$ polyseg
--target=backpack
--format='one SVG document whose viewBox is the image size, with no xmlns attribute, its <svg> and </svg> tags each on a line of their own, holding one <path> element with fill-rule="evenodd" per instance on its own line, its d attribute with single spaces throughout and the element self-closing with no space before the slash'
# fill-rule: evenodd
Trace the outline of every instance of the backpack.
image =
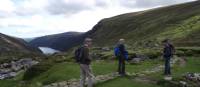
<svg viewBox="0 0 200 87">
<path fill-rule="evenodd" d="M 118 46 L 114 48 L 114 53 L 116 57 L 120 55 L 120 50 Z"/>
<path fill-rule="evenodd" d="M 125 51 L 124 55 L 126 60 L 128 60 L 128 51 Z"/>
<path fill-rule="evenodd" d="M 74 57 L 76 62 L 80 62 L 80 61 L 83 56 L 83 47 L 80 47 L 76 49 L 74 55 L 76 56 Z"/>
<path fill-rule="evenodd" d="M 116 57 L 120 56 L 120 52 L 121 54 L 119 47 L 118 46 L 114 48 L 114 53 Z M 123 54 L 126 60 L 128 60 L 128 51 L 124 51 L 126 52 Z"/>
</svg>

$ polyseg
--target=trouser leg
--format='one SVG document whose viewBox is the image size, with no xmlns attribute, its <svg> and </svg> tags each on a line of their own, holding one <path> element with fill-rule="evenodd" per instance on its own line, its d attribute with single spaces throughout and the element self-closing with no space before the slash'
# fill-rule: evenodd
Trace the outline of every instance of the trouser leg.
<svg viewBox="0 0 200 87">
<path fill-rule="evenodd" d="M 118 73 L 121 74 L 122 72 L 122 66 L 121 59 L 119 57 L 118 64 L 119 62 L 118 67 Z"/>
<path fill-rule="evenodd" d="M 81 73 L 80 78 L 80 87 L 84 87 L 86 78 L 86 73 L 84 69 L 84 67 L 81 63 L 80 66 L 80 75 Z"/>
<path fill-rule="evenodd" d="M 84 71 L 86 76 L 88 79 L 88 87 L 93 87 L 93 83 L 94 79 L 93 81 L 94 76 L 92 72 L 91 67 L 88 65 L 82 64 L 83 68 Z"/>
<path fill-rule="evenodd" d="M 170 58 L 165 58 L 165 75 L 170 75 L 171 74 L 170 63 Z"/>
<path fill-rule="evenodd" d="M 126 60 L 122 59 L 122 74 L 125 75 L 125 61 Z"/>
<path fill-rule="evenodd" d="M 171 73 L 171 69 L 170 62 L 170 57 L 168 60 L 168 75 L 172 74 Z"/>
<path fill-rule="evenodd" d="M 88 65 L 87 68 L 88 69 L 86 73 L 87 73 L 88 81 L 88 87 L 93 87 L 94 79 L 94 75 L 93 75 L 91 67 Z"/>
</svg>

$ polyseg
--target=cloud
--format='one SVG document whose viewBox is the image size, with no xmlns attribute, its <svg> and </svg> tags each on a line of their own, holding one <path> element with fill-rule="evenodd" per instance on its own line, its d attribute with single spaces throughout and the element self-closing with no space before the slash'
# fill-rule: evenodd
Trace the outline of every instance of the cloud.
<svg viewBox="0 0 200 87">
<path fill-rule="evenodd" d="M 108 1 L 106 0 L 21 0 L 20 2 L 16 0 L 15 5 L 17 2 L 16 8 L 14 12 L 15 12 L 15 14 L 22 16 L 38 14 L 44 13 L 43 14 L 57 15 L 64 14 L 73 14 L 78 13 L 85 10 L 91 10 L 97 7 L 106 7 L 108 5 Z"/>
<path fill-rule="evenodd" d="M 161 6 L 169 5 L 179 3 L 191 1 L 195 1 L 193 0 L 0 0 L 0 17 L 18 16 L 29 16 L 37 14 L 42 14 L 57 15 L 61 15 L 63 14 L 68 15 L 72 15 L 82 12 L 80 11 L 96 10 L 96 8 L 106 9 L 109 7 L 117 6 L 119 7 L 138 8 L 150 8 L 154 7 Z"/>
<path fill-rule="evenodd" d="M 5 17 L 6 17 L 10 16 L 15 9 L 14 3 L 12 1 L 8 0 L 0 0 L 1 4 L 0 2 L 0 18 Z"/>
<path fill-rule="evenodd" d="M 175 4 L 187 2 L 192 1 L 196 1 L 194 0 L 119 0 L 120 4 L 123 6 L 131 8 L 147 8 L 152 7 L 163 6 Z"/>
<path fill-rule="evenodd" d="M 12 1 L 8 0 L 0 0 L 1 4 L 0 2 L 0 11 L 9 13 L 13 11 L 15 9 L 14 4 Z"/>
<path fill-rule="evenodd" d="M 86 32 L 87 31 L 91 29 L 99 20 L 121 14 L 131 12 L 139 11 L 152 8 L 154 7 L 167 5 L 189 1 L 194 1 L 192 0 L 0 0 L 0 32 L 1 32 L 19 37 L 33 37 L 59 33 L 70 31 Z"/>
<path fill-rule="evenodd" d="M 60 14 L 73 14 L 85 9 L 89 9 L 90 8 L 84 5 L 80 5 L 82 4 L 78 2 L 74 2 L 74 0 L 70 1 L 66 0 L 50 0 L 49 5 L 47 8 L 47 9 L 50 14 L 55 14 L 53 15 Z"/>
<path fill-rule="evenodd" d="M 45 13 L 45 8 L 48 4 L 48 0 L 22 0 L 20 1 L 21 0 L 15 2 L 16 6 L 16 10 L 14 12 L 16 15 L 21 16 L 28 16 L 32 15 Z"/>
<path fill-rule="evenodd" d="M 64 14 L 73 14 L 78 13 L 82 11 L 89 10 L 91 10 L 97 7 L 106 7 L 108 4 L 106 0 L 49 0 L 49 5 L 47 7 L 48 12 L 55 15 Z"/>
<path fill-rule="evenodd" d="M 105 7 L 109 6 L 109 2 L 111 1 L 108 0 L 96 0 L 95 3 L 96 6 L 99 7 Z"/>
</svg>

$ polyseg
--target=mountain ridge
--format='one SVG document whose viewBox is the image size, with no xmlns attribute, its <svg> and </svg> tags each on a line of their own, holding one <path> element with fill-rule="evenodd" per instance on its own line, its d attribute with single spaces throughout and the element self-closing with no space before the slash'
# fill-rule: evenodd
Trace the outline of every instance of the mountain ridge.
<svg viewBox="0 0 200 87">
<path fill-rule="evenodd" d="M 41 37 L 36 38 L 29 42 L 30 45 L 36 47 L 47 47 L 61 51 L 66 51 L 72 47 L 77 46 L 75 45 L 79 45 L 79 43 L 81 43 L 84 37 L 84 33 L 80 32 L 66 32 L 64 33 L 56 34 L 43 36 Z"/>
<path fill-rule="evenodd" d="M 198 10 L 200 7 L 200 3 L 199 1 L 195 1 L 193 2 L 185 3 L 181 4 L 164 7 L 147 10 L 138 12 L 128 13 L 115 16 L 110 18 L 106 18 L 100 21 L 100 22 L 91 30 L 96 32 L 92 33 L 89 33 L 88 36 L 93 38 L 96 45 L 102 46 L 111 45 L 115 44 L 118 40 L 118 39 L 122 38 L 126 39 L 128 44 L 130 45 L 143 43 L 144 44 L 148 43 L 149 41 L 156 42 L 158 43 L 164 39 L 168 38 L 172 39 L 175 43 L 177 45 L 181 45 L 181 43 L 178 44 L 178 41 L 184 41 L 181 39 L 184 39 L 188 34 L 192 34 L 194 32 L 199 31 L 200 25 L 199 27 L 200 11 Z M 185 34 L 183 36 L 179 35 L 179 33 Z M 196 33 L 196 37 L 200 37 L 197 35 Z M 187 33 L 185 32 L 190 31 Z M 95 27 L 98 26 L 98 28 Z M 182 31 L 179 30 L 184 30 Z"/>
</svg>

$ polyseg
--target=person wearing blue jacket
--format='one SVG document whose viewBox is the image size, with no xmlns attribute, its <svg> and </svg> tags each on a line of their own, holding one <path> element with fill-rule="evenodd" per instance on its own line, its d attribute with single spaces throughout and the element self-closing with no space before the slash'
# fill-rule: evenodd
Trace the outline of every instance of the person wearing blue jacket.
<svg viewBox="0 0 200 87">
<path fill-rule="evenodd" d="M 170 61 L 173 56 L 174 52 L 175 54 L 175 49 L 173 45 L 169 42 L 169 39 L 167 39 L 163 41 L 164 48 L 163 49 L 163 55 L 165 62 L 165 66 L 164 75 L 168 76 L 172 74 L 171 73 Z"/>
<path fill-rule="evenodd" d="M 118 43 L 116 48 L 120 51 L 119 52 L 115 54 L 118 59 L 119 63 L 118 67 L 118 71 L 119 75 L 124 76 L 126 75 L 125 70 L 125 60 L 128 59 L 128 53 L 125 48 L 125 44 L 124 46 L 125 40 L 124 39 L 120 39 Z"/>
</svg>

